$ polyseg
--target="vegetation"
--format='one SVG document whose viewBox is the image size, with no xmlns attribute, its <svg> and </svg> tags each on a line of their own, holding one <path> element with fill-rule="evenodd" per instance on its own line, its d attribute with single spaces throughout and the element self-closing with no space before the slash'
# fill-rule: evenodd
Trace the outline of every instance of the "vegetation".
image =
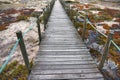
<svg viewBox="0 0 120 80">
<path fill-rule="evenodd" d="M 15 61 L 13 62 L 6 66 L 6 67 L 3 71 L 1 75 L 0 73 L 0 80 L 14 80 L 12 79 L 19 80 L 27 80 L 28 74 L 29 74 L 25 65 L 19 64 L 19 62 L 17 61 Z M 31 60 L 30 65 L 32 68 L 33 63 Z"/>
<path fill-rule="evenodd" d="M 115 15 L 115 17 L 120 18 L 120 13 L 119 13 Z"/>
<path fill-rule="evenodd" d="M 120 13 L 120 11 L 118 10 L 106 8 L 105 10 L 104 8 L 104 12 L 113 17 L 119 17 Z"/>
<path fill-rule="evenodd" d="M 107 25 L 109 24 L 104 24 L 103 27 L 105 29 L 110 30 L 110 26 Z"/>
<path fill-rule="evenodd" d="M 100 60 L 101 56 L 101 55 L 98 51 L 91 48 L 90 51 L 91 55 L 94 59 L 97 58 L 98 58 L 98 62 Z"/>
<path fill-rule="evenodd" d="M 33 13 L 32 12 L 31 17 L 37 17 L 39 15 L 37 13 Z"/>
<path fill-rule="evenodd" d="M 93 7 L 95 8 L 91 8 L 88 10 L 92 10 L 103 11 L 103 9 L 99 8 L 97 8 Z"/>
<path fill-rule="evenodd" d="M 0 31 L 6 30 L 8 28 L 5 26 L 8 26 L 8 24 L 4 24 L 0 26 Z"/>
<path fill-rule="evenodd" d="M 29 16 L 30 18 L 31 14 L 34 10 L 35 9 L 25 9 L 17 10 L 12 8 L 10 9 L 0 11 L 1 16 L 0 14 L 1 18 L 0 23 L 0 31 L 8 29 L 7 28 L 8 25 L 9 27 L 9 24 L 15 22 L 23 20 L 27 20 Z M 9 14 L 18 14 L 16 13 L 20 13 L 20 15 L 16 17 L 13 17 Z"/>
<path fill-rule="evenodd" d="M 0 5 L 3 4 L 10 4 L 10 2 L 3 1 L 5 2 L 1 1 L 0 0 Z"/>
<path fill-rule="evenodd" d="M 27 16 L 23 15 L 19 15 L 17 18 L 18 21 L 25 20 L 29 19 L 28 18 Z"/>
<path fill-rule="evenodd" d="M 100 22 L 107 21 L 111 21 L 112 19 L 112 17 L 110 15 L 104 14 L 95 15 L 91 14 L 92 15 L 88 15 L 88 17 L 91 21 L 92 22 Z"/>
</svg>

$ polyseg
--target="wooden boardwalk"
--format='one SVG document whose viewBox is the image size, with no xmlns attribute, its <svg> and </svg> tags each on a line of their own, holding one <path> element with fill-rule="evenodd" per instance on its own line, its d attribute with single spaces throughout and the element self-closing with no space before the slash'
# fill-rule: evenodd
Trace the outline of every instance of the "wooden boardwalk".
<svg viewBox="0 0 120 80">
<path fill-rule="evenodd" d="M 48 26 L 45 32 L 45 35 L 40 45 L 40 49 L 36 57 L 34 66 L 33 66 L 29 79 L 32 80 L 104 80 L 102 75 L 97 68 L 89 52 L 78 33 L 74 27 L 72 23 L 69 19 L 62 6 L 59 1 L 56 1 L 54 6 L 50 17 L 47 26 L 48 24 Z"/>
</svg>

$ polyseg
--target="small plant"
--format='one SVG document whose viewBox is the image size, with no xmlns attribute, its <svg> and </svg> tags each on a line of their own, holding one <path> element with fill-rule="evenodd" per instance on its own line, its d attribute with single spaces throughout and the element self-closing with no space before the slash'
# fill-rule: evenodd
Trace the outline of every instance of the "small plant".
<svg viewBox="0 0 120 80">
<path fill-rule="evenodd" d="M 110 28 L 111 27 L 107 25 L 109 24 L 105 24 L 104 23 L 103 28 L 109 30 Z"/>
<path fill-rule="evenodd" d="M 120 13 L 119 13 L 115 15 L 116 18 L 120 18 Z"/>
<path fill-rule="evenodd" d="M 0 75 L 0 80 L 15 80 L 13 79 L 18 80 L 27 80 L 27 78 L 28 74 L 29 74 L 25 65 L 21 64 L 20 65 L 18 61 L 15 61 L 11 63 L 6 66 L 6 67 Z M 33 61 L 30 62 L 30 67 L 34 66 L 33 65 Z"/>
<path fill-rule="evenodd" d="M 8 28 L 6 26 L 10 25 L 8 24 L 2 24 L 4 25 L 0 25 L 0 31 L 6 30 Z"/>
<path fill-rule="evenodd" d="M 91 8 L 88 10 L 92 10 L 103 11 L 103 9 L 99 8 Z"/>
<path fill-rule="evenodd" d="M 25 20 L 29 19 L 28 18 L 27 16 L 23 15 L 19 15 L 17 18 L 18 21 Z"/>
<path fill-rule="evenodd" d="M 33 13 L 32 12 L 31 17 L 37 17 L 39 15 L 37 13 Z"/>
</svg>

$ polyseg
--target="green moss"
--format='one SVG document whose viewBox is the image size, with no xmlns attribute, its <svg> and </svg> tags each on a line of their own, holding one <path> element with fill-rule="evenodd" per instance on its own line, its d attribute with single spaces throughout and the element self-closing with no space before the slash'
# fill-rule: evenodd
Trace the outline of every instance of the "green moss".
<svg viewBox="0 0 120 80">
<path fill-rule="evenodd" d="M 99 59 L 101 55 L 98 51 L 91 48 L 90 51 L 91 54 L 93 58 L 95 58 Z"/>
<path fill-rule="evenodd" d="M 115 15 L 116 18 L 120 18 L 120 13 L 119 13 Z"/>
<path fill-rule="evenodd" d="M 19 62 L 17 61 L 15 61 L 7 65 L 3 72 L 0 74 L 0 80 L 14 80 L 12 79 L 21 80 L 27 80 L 27 78 L 29 74 L 27 69 L 25 65 L 19 64 Z M 33 61 L 31 61 L 30 64 L 31 68 L 33 65 Z"/>
<path fill-rule="evenodd" d="M 28 18 L 27 16 L 23 15 L 19 15 L 17 18 L 18 21 L 25 20 L 29 19 Z"/>
<path fill-rule="evenodd" d="M 112 17 L 111 16 L 107 14 L 102 14 L 104 15 L 100 16 L 100 19 L 103 20 L 111 21 L 112 19 Z"/>
<path fill-rule="evenodd" d="M 113 19 L 110 15 L 106 14 L 102 14 L 100 15 L 95 15 L 97 16 L 93 15 L 90 15 L 89 18 L 91 21 L 100 22 L 107 21 L 111 21 Z"/>
<path fill-rule="evenodd" d="M 39 15 L 37 13 L 33 13 L 29 16 L 33 17 L 37 17 Z"/>
<path fill-rule="evenodd" d="M 103 11 L 103 9 L 99 8 L 91 8 L 88 10 L 92 10 Z"/>
</svg>

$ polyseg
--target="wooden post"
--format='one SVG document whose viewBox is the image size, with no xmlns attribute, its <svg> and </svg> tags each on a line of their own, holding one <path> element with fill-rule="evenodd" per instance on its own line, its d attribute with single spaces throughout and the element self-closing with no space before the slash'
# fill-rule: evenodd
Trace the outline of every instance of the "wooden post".
<svg viewBox="0 0 120 80">
<path fill-rule="evenodd" d="M 51 1 L 50 4 L 50 14 L 52 9 Z"/>
<path fill-rule="evenodd" d="M 22 54 L 24 61 L 29 73 L 31 72 L 29 71 L 31 71 L 29 62 L 27 53 L 26 49 L 23 38 L 21 30 L 20 32 L 19 30 L 16 34 L 18 39 L 20 39 L 19 43 Z"/>
<path fill-rule="evenodd" d="M 37 16 L 37 25 L 39 38 L 39 45 L 42 39 L 41 35 L 40 22 L 39 16 Z"/>
<path fill-rule="evenodd" d="M 49 2 L 48 9 L 48 15 L 49 13 L 48 17 L 49 19 L 51 11 L 50 10 L 50 4 Z"/>
<path fill-rule="evenodd" d="M 109 52 L 110 44 L 113 37 L 114 32 L 110 32 L 110 35 L 109 33 L 108 38 L 104 48 L 103 53 L 101 59 L 101 60 L 98 67 L 100 68 L 98 69 L 102 69 L 104 65 L 106 59 Z"/>
<path fill-rule="evenodd" d="M 82 34 L 82 39 L 84 42 L 86 30 L 87 24 L 87 20 L 86 22 L 87 16 L 88 15 L 85 15 L 84 20 L 84 22 Z"/>
<path fill-rule="evenodd" d="M 46 13 L 44 8 L 43 18 L 44 20 L 44 32 L 46 28 Z"/>
<path fill-rule="evenodd" d="M 69 8 L 69 16 L 71 20 L 71 8 Z"/>
<path fill-rule="evenodd" d="M 48 18 L 49 12 L 48 14 L 49 10 L 48 12 L 48 5 L 46 8 L 46 23 L 47 25 Z M 47 27 L 46 26 L 46 28 L 47 28 Z"/>
<path fill-rule="evenodd" d="M 76 16 L 74 16 L 73 21 L 74 19 L 73 23 L 76 29 Z"/>
<path fill-rule="evenodd" d="M 53 5 L 53 1 L 51 1 L 50 6 L 50 14 L 52 10 L 54 3 Z"/>
</svg>

